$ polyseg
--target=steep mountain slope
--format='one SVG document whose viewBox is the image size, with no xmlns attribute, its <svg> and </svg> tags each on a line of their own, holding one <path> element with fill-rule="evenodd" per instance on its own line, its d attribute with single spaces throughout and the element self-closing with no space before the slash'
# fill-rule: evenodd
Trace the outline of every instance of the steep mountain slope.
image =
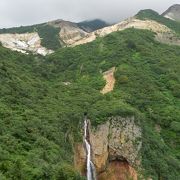
<svg viewBox="0 0 180 180">
<path fill-rule="evenodd" d="M 174 31 L 173 31 L 169 28 L 166 26 L 155 21 L 146 19 L 147 20 L 141 20 L 134 18 L 128 18 L 130 19 L 126 20 L 114 25 L 100 29 L 91 33 L 90 33 L 83 38 L 82 37 L 79 41 L 75 41 L 73 44 L 69 43 L 69 45 L 74 46 L 83 44 L 94 41 L 96 38 L 105 36 L 113 32 L 120 31 L 130 28 L 143 29 L 151 30 L 152 32 L 156 33 L 156 40 L 157 40 L 163 43 L 171 44 L 176 45 L 180 45 L 180 38 L 177 37 Z"/>
<path fill-rule="evenodd" d="M 142 10 L 137 13 L 136 18 L 143 20 L 150 19 L 160 23 L 166 26 L 174 31 L 179 35 L 180 35 L 180 23 L 164 17 L 160 15 L 156 12 L 150 9 L 145 9 L 147 10 Z"/>
<path fill-rule="evenodd" d="M 156 12 L 148 9 L 149 10 L 143 10 L 141 11 L 134 17 L 113 25 L 100 29 L 88 34 L 83 38 L 69 45 L 74 46 L 94 41 L 96 38 L 106 36 L 106 35 L 116 31 L 120 31 L 124 30 L 128 28 L 145 29 L 150 30 L 156 33 L 156 40 L 163 43 L 175 45 L 180 45 L 180 23 L 178 22 L 173 21 L 164 17 L 160 15 Z"/>
<path fill-rule="evenodd" d="M 103 21 L 99 20 L 88 21 L 77 23 L 61 20 L 54 20 L 56 21 L 51 21 L 46 23 L 35 25 L 30 26 L 18 27 L 6 29 L 0 29 L 0 41 L 3 45 L 4 46 L 9 48 L 13 50 L 17 50 L 21 52 L 25 52 L 28 53 L 28 51 L 35 53 L 41 54 L 42 55 L 46 55 L 52 53 L 52 50 L 56 50 L 59 48 L 66 46 L 66 44 L 71 44 L 83 38 L 87 35 L 87 32 L 91 32 L 98 29 L 109 25 Z M 27 42 L 31 41 L 32 43 L 32 39 L 36 39 L 33 44 Z M 29 37 L 27 38 L 22 38 L 22 36 L 25 37 Z M 38 43 L 38 48 L 37 45 L 37 41 Z"/>
<path fill-rule="evenodd" d="M 156 35 L 155 39 L 160 42 L 168 44 L 176 45 L 180 45 L 180 23 L 171 20 L 164 17 L 160 15 L 156 12 L 151 10 L 142 10 L 134 17 L 121 22 L 110 26 L 106 23 L 100 20 L 86 21 L 78 23 L 73 23 L 68 21 L 60 20 L 51 21 L 47 23 L 36 25 L 17 28 L 4 29 L 0 30 L 0 41 L 4 47 L 5 47 L 22 52 L 28 53 L 28 51 L 39 54 L 44 55 L 49 54 L 53 52 L 52 50 L 56 50 L 61 47 L 72 46 L 83 44 L 94 41 L 96 38 L 105 36 L 111 33 L 116 31 L 120 31 L 124 30 L 128 28 L 145 29 L 153 31 Z M 32 39 L 36 39 L 38 41 L 33 41 L 35 43 L 28 43 L 32 41 Z M 25 39 L 24 39 L 20 37 L 26 37 L 30 37 Z M 16 34 L 13 33 L 19 33 L 22 35 Z"/>
<path fill-rule="evenodd" d="M 180 4 L 176 4 L 172 6 L 165 11 L 162 15 L 163 16 L 172 20 L 179 21 L 180 23 Z"/>
<path fill-rule="evenodd" d="M 78 41 L 80 39 L 81 39 L 87 35 L 87 32 L 80 28 L 78 26 L 76 23 L 74 23 L 67 21 L 59 20 L 55 20 L 57 21 L 52 21 L 48 23 L 50 25 L 57 28 L 60 28 L 59 37 L 61 41 L 62 46 L 66 46 L 66 44 L 72 43 Z"/>
<path fill-rule="evenodd" d="M 0 47 L 0 83 L 0 152 L 0 179 L 67 179 L 80 180 L 82 177 L 75 171 L 76 167 L 73 167 L 74 147 L 77 143 L 82 143 L 83 128 L 82 125 L 84 112 L 88 112 L 88 118 L 91 120 L 92 128 L 107 122 L 109 118 L 121 117 L 120 120 L 125 119 L 134 119 L 134 123 L 142 130 L 142 137 L 137 140 L 142 142 L 142 146 L 140 150 L 140 163 L 138 167 L 134 166 L 134 163 L 130 161 L 133 157 L 127 157 L 130 151 L 126 152 L 124 159 L 118 154 L 107 161 L 108 167 L 108 172 L 104 171 L 103 176 L 114 170 L 121 173 L 125 168 L 133 167 L 137 172 L 138 176 L 155 179 L 165 179 L 170 180 L 180 179 L 179 145 L 180 103 L 179 101 L 180 77 L 179 71 L 180 67 L 180 47 L 162 44 L 154 40 L 154 33 L 147 30 L 140 30 L 132 28 L 119 32 L 115 32 L 103 37 L 101 37 L 90 43 L 72 48 L 63 48 L 56 52 L 46 57 L 29 55 L 25 55 Z M 117 68 L 114 73 L 115 83 L 114 90 L 104 95 L 100 92 L 106 84 L 102 73 L 113 67 Z M 126 145 L 131 143 L 122 137 L 115 139 L 122 144 Z M 122 168 L 118 170 L 120 163 Z M 112 147 L 114 142 L 110 142 Z M 121 176 L 117 172 L 117 177 Z"/>
</svg>

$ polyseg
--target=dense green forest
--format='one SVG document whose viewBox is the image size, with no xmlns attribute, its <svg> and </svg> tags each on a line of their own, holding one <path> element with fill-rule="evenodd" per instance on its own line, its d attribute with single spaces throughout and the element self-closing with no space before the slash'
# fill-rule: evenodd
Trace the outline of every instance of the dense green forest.
<svg viewBox="0 0 180 180">
<path fill-rule="evenodd" d="M 0 46 L 0 160 L 0 179 L 27 180 L 51 179 L 74 180 L 84 179 L 73 168 L 73 143 L 82 139 L 82 130 L 83 113 L 86 111 L 94 126 L 102 123 L 106 121 L 108 117 L 120 115 L 125 116 L 134 115 L 137 121 L 140 121 L 143 132 L 142 161 L 143 173 L 145 177 L 151 176 L 154 180 L 159 179 L 176 180 L 180 179 L 180 138 L 180 90 L 180 47 L 162 44 L 154 40 L 154 33 L 144 30 L 127 29 L 125 31 L 113 33 L 103 38 L 99 38 L 93 42 L 72 48 L 66 48 L 60 49 L 53 54 L 45 57 L 31 55 L 25 55 L 11 51 Z M 105 95 L 100 94 L 100 90 L 106 85 L 101 72 L 105 71 L 115 66 L 116 68 L 115 76 L 116 80 L 114 91 Z M 161 126 L 161 133 L 155 130 L 156 125 Z"/>
</svg>

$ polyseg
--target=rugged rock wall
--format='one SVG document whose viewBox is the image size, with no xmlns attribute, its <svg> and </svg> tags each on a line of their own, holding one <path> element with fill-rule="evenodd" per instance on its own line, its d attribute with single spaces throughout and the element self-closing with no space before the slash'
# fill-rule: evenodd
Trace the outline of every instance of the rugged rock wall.
<svg viewBox="0 0 180 180">
<path fill-rule="evenodd" d="M 127 118 L 119 117 L 113 117 L 108 119 L 108 120 L 105 124 L 99 125 L 96 129 L 92 129 L 90 133 L 90 139 L 92 150 L 93 161 L 96 167 L 98 178 L 100 180 L 108 179 L 109 180 L 125 180 L 130 177 L 135 180 L 137 179 L 137 174 L 135 170 L 140 166 L 141 157 L 140 154 L 141 144 L 142 146 L 141 137 L 141 128 L 135 124 L 135 120 L 134 117 L 125 117 Z M 83 144 L 76 144 L 75 149 L 75 165 L 78 170 L 84 175 L 86 169 L 85 164 L 86 160 L 85 153 L 83 146 Z"/>
</svg>

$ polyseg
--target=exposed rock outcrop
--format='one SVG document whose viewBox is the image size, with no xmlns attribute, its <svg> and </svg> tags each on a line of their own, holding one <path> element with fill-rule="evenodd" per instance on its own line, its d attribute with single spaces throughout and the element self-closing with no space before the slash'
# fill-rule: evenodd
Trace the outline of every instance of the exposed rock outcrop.
<svg viewBox="0 0 180 180">
<path fill-rule="evenodd" d="M 130 18 L 117 24 L 100 29 L 91 33 L 87 34 L 85 38 L 81 39 L 78 41 L 73 43 L 71 46 L 75 46 L 87 43 L 94 41 L 97 37 L 103 37 L 113 32 L 120 31 L 130 28 L 143 29 L 151 30 L 152 31 L 156 33 L 157 40 L 163 43 L 167 43 L 167 42 L 167 38 L 171 35 L 170 39 L 175 36 L 173 31 L 166 26 L 155 21 L 151 20 L 141 20 L 134 18 Z M 163 40 L 165 39 L 157 37 L 162 36 L 162 33 L 164 37 L 166 33 L 167 34 L 171 34 L 166 36 L 166 40 L 164 42 Z M 171 43 L 171 41 L 168 42 L 169 43 Z M 176 44 L 180 45 L 180 44 L 176 43 Z"/>
<path fill-rule="evenodd" d="M 67 45 L 70 45 L 78 41 L 83 38 L 87 35 L 87 33 L 75 25 L 73 26 L 69 25 L 69 23 L 66 23 L 66 25 L 62 25 L 59 35 L 60 35 L 60 39 L 64 41 L 63 42 Z"/>
<path fill-rule="evenodd" d="M 171 29 L 164 25 L 152 20 L 140 20 L 133 17 L 121 22 L 114 25 L 105 27 L 89 33 L 89 32 L 79 27 L 77 23 L 69 22 L 70 21 L 58 20 L 49 22 L 48 24 L 53 26 L 55 27 L 59 27 L 60 29 L 59 35 L 60 41 L 63 46 L 74 46 L 94 41 L 97 37 L 103 37 L 113 32 L 117 31 L 121 31 L 130 28 L 142 29 L 146 29 L 152 31 L 156 33 L 156 40 L 163 43 L 175 45 L 180 45 L 180 40 Z"/>
<path fill-rule="evenodd" d="M 52 22 L 45 23 L 51 26 L 60 28 L 59 36 L 59 40 L 62 46 L 75 46 L 87 43 L 94 41 L 97 37 L 103 37 L 113 32 L 120 31 L 124 30 L 128 28 L 145 29 L 150 30 L 156 33 L 156 40 L 163 43 L 175 45 L 180 45 L 180 41 L 179 37 L 177 37 L 173 31 L 164 25 L 152 20 L 141 20 L 134 18 L 130 18 L 126 20 L 111 26 L 108 26 L 89 33 L 87 29 L 87 27 L 83 28 L 76 23 L 71 22 L 62 20 L 50 21 Z M 18 52 L 26 53 L 31 52 L 39 54 L 44 55 L 44 56 L 53 52 L 53 51 L 41 46 L 41 40 L 38 34 L 39 33 L 33 32 L 35 33 L 13 34 L 0 34 L 0 41 L 4 47 L 9 48 L 15 51 L 20 51 Z M 179 4 L 178 6 L 177 4 L 175 9 L 179 8 Z"/>
<path fill-rule="evenodd" d="M 112 161 L 109 165 L 107 169 L 105 170 L 107 171 L 105 171 L 99 175 L 99 180 L 138 180 L 138 175 L 134 168 L 129 165 L 128 162 L 124 161 Z"/>
<path fill-rule="evenodd" d="M 92 131 L 90 135 L 90 140 L 92 148 L 93 154 L 93 161 L 96 167 L 98 173 L 99 172 L 103 172 L 106 168 L 108 162 L 109 152 L 108 148 L 109 144 L 110 126 L 110 121 L 107 121 L 106 123 L 99 126 L 98 126 L 96 130 L 95 129 L 93 130 Z"/>
<path fill-rule="evenodd" d="M 41 46 L 41 40 L 38 34 L 39 33 L 26 33 L 22 34 L 0 34 L 0 41 L 4 47 L 11 49 L 11 50 L 20 52 L 28 54 L 28 51 L 35 53 L 40 54 L 44 56 L 53 52 L 52 50 L 49 50 L 44 47 Z"/>
<path fill-rule="evenodd" d="M 173 35 L 170 31 L 169 33 L 159 33 L 155 38 L 157 41 L 162 42 L 166 44 L 172 45 L 176 45 L 179 46 L 180 44 L 180 38 L 174 34 Z"/>
<path fill-rule="evenodd" d="M 27 27 L 26 26 L 17 28 L 4 29 L 0 29 L 0 41 L 4 47 L 8 48 L 14 51 L 17 51 L 28 54 L 28 51 L 37 54 L 46 55 L 52 53 L 53 51 L 41 46 L 41 37 L 40 39 L 38 32 L 33 30 L 42 29 L 40 30 L 44 33 L 45 33 L 47 37 L 46 42 L 52 37 L 53 39 L 57 37 L 57 39 L 60 43 L 59 48 L 61 47 L 65 47 L 68 45 L 74 44 L 74 43 L 87 36 L 89 32 L 92 32 L 95 28 L 95 30 L 108 25 L 104 22 L 99 20 L 89 21 L 78 23 L 71 22 L 69 21 L 65 21 L 61 19 L 57 19 L 59 20 L 49 21 L 49 22 L 36 25 L 34 25 Z M 51 26 L 57 29 L 57 35 L 52 33 L 48 26 Z M 18 34 L 15 32 L 23 32 L 25 33 Z M 28 32 L 31 28 L 32 33 L 28 33 Z M 58 43 L 57 46 L 58 48 Z"/>
<path fill-rule="evenodd" d="M 120 180 L 126 180 L 126 176 L 131 177 L 133 180 L 137 180 L 137 174 L 134 168 L 140 167 L 141 156 L 140 155 L 140 150 L 142 145 L 141 138 L 141 129 L 135 122 L 134 117 L 125 117 L 127 118 L 119 117 L 113 117 L 109 118 L 107 122 L 103 124 L 98 126 L 96 129 L 92 129 L 90 133 L 90 140 L 92 148 L 92 153 L 93 161 L 95 165 L 97 172 L 99 180 L 107 179 L 112 180 L 118 179 L 118 177 L 121 177 Z M 84 175 L 85 164 L 86 160 L 85 153 L 82 145 L 79 144 L 75 146 L 75 165 L 78 170 Z M 128 172 L 125 176 L 123 172 Z"/>
<path fill-rule="evenodd" d="M 67 46 L 65 45 L 70 45 L 76 42 L 85 37 L 88 33 L 82 29 L 78 27 L 79 26 L 75 23 L 67 21 L 61 20 L 58 20 L 54 21 L 48 22 L 48 24 L 55 27 L 59 27 L 60 29 L 59 35 L 62 45 Z"/>
</svg>

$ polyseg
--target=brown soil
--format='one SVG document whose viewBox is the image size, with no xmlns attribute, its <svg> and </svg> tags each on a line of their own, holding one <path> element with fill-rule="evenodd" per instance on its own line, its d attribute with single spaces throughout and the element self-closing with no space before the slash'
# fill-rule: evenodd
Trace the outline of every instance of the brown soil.
<svg viewBox="0 0 180 180">
<path fill-rule="evenodd" d="M 120 161 L 111 161 L 106 171 L 102 173 L 98 176 L 98 180 L 136 180 L 138 179 L 137 174 L 137 172 L 127 163 L 129 162 L 123 161 L 124 162 Z"/>
<path fill-rule="evenodd" d="M 103 77 L 106 81 L 106 85 L 105 86 L 100 92 L 103 94 L 105 94 L 112 91 L 114 89 L 115 81 L 114 75 L 115 69 L 115 67 L 114 67 L 109 70 L 103 73 Z"/>
</svg>

